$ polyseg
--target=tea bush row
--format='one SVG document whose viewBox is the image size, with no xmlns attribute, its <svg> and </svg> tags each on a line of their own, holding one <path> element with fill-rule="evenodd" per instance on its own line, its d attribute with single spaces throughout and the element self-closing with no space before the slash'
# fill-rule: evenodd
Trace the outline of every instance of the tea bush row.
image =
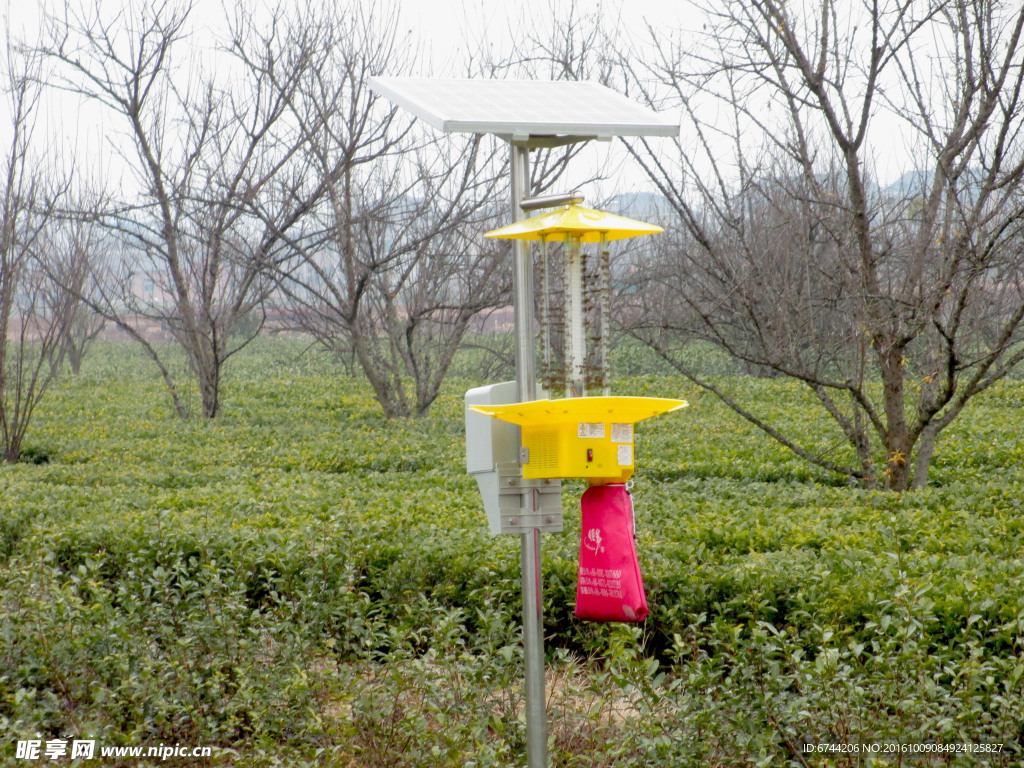
<svg viewBox="0 0 1024 768">
<path fill-rule="evenodd" d="M 0 467 L 0 723 L 9 734 L 95 733 L 115 742 L 213 743 L 224 747 L 225 764 L 517 765 L 524 739 L 517 633 L 519 583 L 516 539 L 487 537 L 475 484 L 463 474 L 461 393 L 475 381 L 452 381 L 427 420 L 386 423 L 361 381 L 343 377 L 325 355 L 300 356 L 297 344 L 265 342 L 235 362 L 223 416 L 211 424 L 174 419 L 158 382 L 129 350 L 104 348 L 79 380 L 66 380 L 45 403 L 30 438 L 50 462 Z M 804 741 L 951 739 L 1006 741 L 1002 765 L 1019 757 L 1023 610 L 1021 505 L 1020 384 L 1008 381 L 971 409 L 941 442 L 931 488 L 904 496 L 854 489 L 801 464 L 674 377 L 647 376 L 618 381 L 616 392 L 684 396 L 692 408 L 638 428 L 636 499 L 640 552 L 653 613 L 643 628 L 580 625 L 573 617 L 580 486 L 565 484 L 566 534 L 545 536 L 545 620 L 552 665 L 552 751 L 558 765 L 808 764 L 797 748 Z M 829 426 L 814 420 L 798 389 L 778 381 L 728 380 L 792 417 L 788 427 L 826 443 Z M 971 765 L 966 755 L 946 754 L 938 764 Z"/>
</svg>

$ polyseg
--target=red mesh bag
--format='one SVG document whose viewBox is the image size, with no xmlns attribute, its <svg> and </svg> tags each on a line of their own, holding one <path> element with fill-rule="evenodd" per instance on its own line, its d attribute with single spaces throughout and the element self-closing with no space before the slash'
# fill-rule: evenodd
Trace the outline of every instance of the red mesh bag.
<svg viewBox="0 0 1024 768">
<path fill-rule="evenodd" d="M 631 496 L 623 484 L 591 486 L 582 496 L 582 525 L 575 616 L 584 620 L 608 622 L 642 622 L 648 614 L 648 609 L 635 544 L 635 532 Z"/>
</svg>

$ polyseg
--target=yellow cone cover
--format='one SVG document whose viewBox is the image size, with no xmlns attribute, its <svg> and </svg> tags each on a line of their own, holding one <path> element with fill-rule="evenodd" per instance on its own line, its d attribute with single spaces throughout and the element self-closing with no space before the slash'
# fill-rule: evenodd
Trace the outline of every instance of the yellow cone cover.
<svg viewBox="0 0 1024 768">
<path fill-rule="evenodd" d="M 538 240 L 559 241 L 567 234 L 578 236 L 583 243 L 601 242 L 602 237 L 608 241 L 664 232 L 663 227 L 579 206 L 573 205 L 546 213 L 485 233 L 486 237 L 503 239 Z"/>
<path fill-rule="evenodd" d="M 686 401 L 662 398 L 615 396 L 599 396 L 550 400 L 541 400 L 515 404 L 480 406 L 470 406 L 471 410 L 522 426 L 548 425 L 562 423 L 613 421 L 617 423 L 634 423 L 658 415 L 674 411 L 687 406 Z"/>
</svg>

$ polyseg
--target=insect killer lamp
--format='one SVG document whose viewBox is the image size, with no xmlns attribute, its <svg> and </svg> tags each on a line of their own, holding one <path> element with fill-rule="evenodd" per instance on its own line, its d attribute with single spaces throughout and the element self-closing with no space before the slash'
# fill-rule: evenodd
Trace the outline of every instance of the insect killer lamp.
<svg viewBox="0 0 1024 768">
<path fill-rule="evenodd" d="M 615 396 L 592 397 L 543 400 L 515 404 L 470 406 L 471 410 L 520 426 L 524 451 L 521 457 L 524 479 L 554 479 L 585 478 L 593 485 L 626 482 L 634 472 L 634 424 L 642 420 L 686 407 L 686 401 L 661 398 Z"/>
</svg>

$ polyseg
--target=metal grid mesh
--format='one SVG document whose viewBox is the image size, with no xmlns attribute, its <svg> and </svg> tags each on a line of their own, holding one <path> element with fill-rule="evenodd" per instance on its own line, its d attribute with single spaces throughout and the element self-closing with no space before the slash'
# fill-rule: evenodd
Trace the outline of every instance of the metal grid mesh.
<svg viewBox="0 0 1024 768">
<path fill-rule="evenodd" d="M 571 330 L 566 308 L 569 303 L 566 299 L 567 278 L 566 269 L 566 244 L 544 242 L 537 245 L 535 260 L 537 308 L 540 336 L 540 380 L 548 391 L 567 391 L 571 385 L 571 373 L 566 366 L 566 346 Z M 599 246 L 582 246 L 582 293 L 585 340 L 584 387 L 588 394 L 609 394 L 610 380 L 609 360 L 610 328 L 610 259 L 607 243 Z"/>
</svg>

